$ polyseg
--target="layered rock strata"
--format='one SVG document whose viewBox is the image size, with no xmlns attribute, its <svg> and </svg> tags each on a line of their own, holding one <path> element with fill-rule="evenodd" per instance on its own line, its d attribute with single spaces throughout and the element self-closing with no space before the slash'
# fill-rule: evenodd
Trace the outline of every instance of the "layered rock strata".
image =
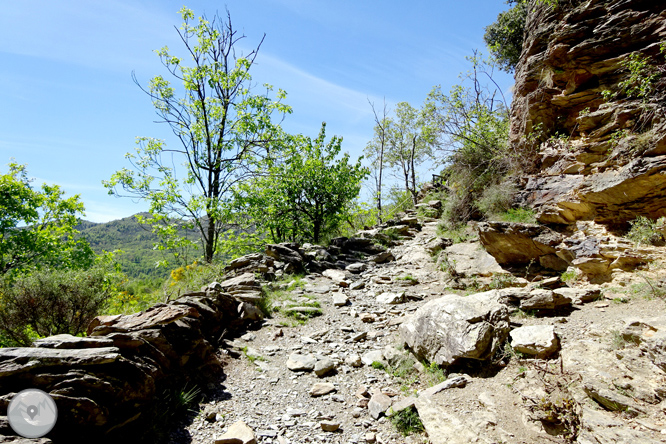
<svg viewBox="0 0 666 444">
<path fill-rule="evenodd" d="M 592 220 L 605 224 L 623 224 L 639 215 L 655 218 L 666 215 L 666 139 L 664 135 L 663 102 L 666 80 L 659 74 L 664 71 L 664 52 L 659 45 L 666 40 L 666 12 L 660 3 L 638 0 L 590 0 L 562 2 L 555 9 L 544 4 L 532 7 L 528 15 L 524 45 L 517 71 L 512 111 L 510 136 L 512 143 L 524 153 L 534 153 L 538 173 L 524 183 L 523 201 L 539 210 L 539 221 L 544 223 L 571 224 L 578 220 Z M 630 91 L 633 86 L 627 64 L 632 56 L 647 61 L 643 76 L 657 73 L 644 97 Z"/>
<path fill-rule="evenodd" d="M 31 348 L 0 348 L 0 403 L 6 408 L 14 394 L 29 388 L 41 389 L 53 397 L 58 407 L 58 420 L 50 436 L 57 442 L 103 442 L 115 440 L 122 436 L 132 436 L 140 441 L 151 438 L 143 435 L 149 430 L 155 413 L 170 407 L 161 404 L 188 383 L 202 383 L 222 372 L 222 363 L 217 354 L 218 341 L 225 335 L 237 330 L 245 323 L 243 313 L 244 303 L 227 294 L 212 289 L 184 296 L 168 304 L 159 304 L 137 314 L 98 317 L 90 324 L 87 337 L 76 337 L 69 335 L 58 335 L 36 341 Z"/>
</svg>

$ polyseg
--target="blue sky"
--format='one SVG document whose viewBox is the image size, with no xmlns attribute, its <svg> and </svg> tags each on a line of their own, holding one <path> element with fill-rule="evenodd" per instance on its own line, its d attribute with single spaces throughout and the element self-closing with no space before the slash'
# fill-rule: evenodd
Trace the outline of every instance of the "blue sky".
<svg viewBox="0 0 666 444">
<path fill-rule="evenodd" d="M 153 50 L 166 45 L 177 51 L 180 43 L 173 25 L 181 25 L 178 11 L 184 3 L 167 0 L 24 0 L 4 3 L 0 21 L 0 169 L 4 173 L 11 158 L 27 167 L 36 184 L 43 182 L 60 184 L 69 194 L 80 194 L 86 207 L 86 219 L 101 222 L 125 217 L 148 208 L 144 203 L 108 196 L 100 182 L 127 164 L 123 154 L 134 149 L 135 137 L 144 136 L 171 140 L 169 127 L 154 123 L 157 118 L 148 97 L 131 81 L 132 70 L 144 86 L 155 75 L 166 74 Z M 435 84 L 447 91 L 458 82 L 458 73 L 469 69 L 465 59 L 475 49 L 484 50 L 483 31 L 507 5 L 501 0 L 435 1 L 309 0 L 230 0 L 222 2 L 198 0 L 185 3 L 196 15 L 222 13 L 228 7 L 234 27 L 248 37 L 242 42 L 247 52 L 267 34 L 251 73 L 258 84 L 267 82 L 288 92 L 287 102 L 295 110 L 282 124 L 287 131 L 316 137 L 322 121 L 327 121 L 327 134 L 344 136 L 343 149 L 357 158 L 372 136 L 374 122 L 369 100 L 380 107 L 384 97 L 389 106 L 404 100 L 418 107 Z M 498 79 L 506 94 L 514 80 L 505 74 Z"/>
</svg>

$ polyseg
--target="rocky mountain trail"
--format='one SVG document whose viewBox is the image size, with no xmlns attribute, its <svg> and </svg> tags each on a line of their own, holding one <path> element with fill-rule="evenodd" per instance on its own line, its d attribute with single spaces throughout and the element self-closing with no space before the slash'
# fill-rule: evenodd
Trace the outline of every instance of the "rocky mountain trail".
<svg viewBox="0 0 666 444">
<path fill-rule="evenodd" d="M 231 425 L 241 422 L 252 430 L 257 443 L 325 442 L 354 443 L 581 442 L 666 442 L 666 424 L 663 419 L 664 376 L 661 343 L 661 321 L 652 318 L 663 309 L 663 300 L 651 295 L 648 283 L 664 276 L 659 268 L 615 275 L 616 279 L 598 285 L 581 279 L 570 288 L 546 268 L 530 281 L 503 269 L 478 241 L 458 244 L 437 237 L 437 223 L 427 222 L 388 249 L 396 260 L 381 264 L 357 257 L 353 263 L 305 276 L 298 285 L 286 285 L 290 300 L 318 301 L 319 316 L 308 317 L 302 324 L 278 314 L 264 321 L 261 327 L 227 343 L 229 348 L 224 380 L 214 388 L 222 395 L 202 404 L 199 410 L 210 413 L 197 416 L 180 434 L 179 442 L 222 442 Z M 402 436 L 390 422 L 397 409 L 417 412 L 425 432 Z M 462 278 L 468 290 L 450 290 Z"/>
<path fill-rule="evenodd" d="M 563 273 L 550 267 L 556 260 L 538 260 L 545 254 L 572 260 L 565 252 L 582 233 L 575 231 L 554 236 L 542 225 L 471 223 L 469 228 L 481 234 L 459 244 L 438 235 L 438 221 L 418 220 L 413 213 L 353 237 L 334 239 L 329 247 L 283 243 L 231 262 L 224 277 L 176 300 L 133 315 L 97 317 L 91 324 L 86 339 L 63 335 L 37 340 L 32 348 L 0 349 L 0 382 L 7 394 L 0 399 L 6 405 L 14 392 L 25 386 L 47 389 L 63 408 L 62 423 L 82 428 L 85 437 L 126 427 L 125 433 L 137 434 L 162 390 L 196 386 L 202 390 L 201 403 L 170 420 L 172 442 L 193 443 L 455 443 L 484 442 L 539 443 L 546 442 L 611 443 L 666 442 L 666 316 L 662 316 L 666 255 L 662 247 L 649 247 L 649 260 L 628 262 L 595 280 L 595 275 L 571 264 Z M 636 248 L 626 240 L 587 224 L 585 234 L 603 233 L 602 244 Z M 489 226 L 502 227 L 502 236 L 483 238 Z M 157 410 L 173 408 L 174 394 Z M 303 274 L 311 266 L 319 271 Z"/>
</svg>

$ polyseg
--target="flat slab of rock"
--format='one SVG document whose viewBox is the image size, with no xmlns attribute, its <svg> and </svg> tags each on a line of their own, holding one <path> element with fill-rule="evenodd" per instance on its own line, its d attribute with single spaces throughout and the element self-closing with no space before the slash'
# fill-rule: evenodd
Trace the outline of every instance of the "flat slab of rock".
<svg viewBox="0 0 666 444">
<path fill-rule="evenodd" d="M 384 292 L 376 297 L 376 301 L 381 304 L 396 305 L 405 302 L 405 292 Z"/>
<path fill-rule="evenodd" d="M 559 296 L 563 299 L 570 299 L 573 303 L 578 304 L 593 302 L 599 298 L 601 294 L 601 289 L 597 286 L 586 288 L 573 288 L 563 287 L 552 290 L 554 294 Z"/>
<path fill-rule="evenodd" d="M 507 307 L 499 302 L 495 293 L 486 292 L 468 296 L 448 295 L 428 302 L 422 306 L 405 322 L 398 328 L 404 342 L 418 359 L 424 359 L 442 366 L 449 366 L 463 359 L 485 360 L 490 358 L 507 337 L 509 332 L 509 316 Z"/>
<path fill-rule="evenodd" d="M 431 396 L 451 388 L 459 388 L 467 386 L 468 379 L 464 376 L 458 376 L 444 381 L 434 386 L 419 392 L 419 396 Z"/>
<path fill-rule="evenodd" d="M 333 293 L 332 299 L 333 305 L 339 307 L 347 305 L 349 303 L 349 299 L 345 294 L 340 292 L 335 292 L 337 293 Z"/>
<path fill-rule="evenodd" d="M 543 256 L 554 255 L 557 251 L 555 247 L 562 242 L 562 235 L 542 225 L 508 222 L 483 222 L 478 224 L 480 241 L 487 252 L 493 256 L 499 264 L 526 264 Z"/>
<path fill-rule="evenodd" d="M 368 269 L 368 265 L 364 263 L 360 262 L 356 263 L 354 263 L 349 265 L 345 267 L 345 270 L 355 274 L 358 274 Z"/>
<path fill-rule="evenodd" d="M 473 415 L 456 412 L 444 407 L 434 397 L 419 397 L 416 401 L 416 409 L 432 444 L 466 444 L 474 442 L 500 442 L 496 440 L 487 440 L 488 431 L 493 430 L 493 425 L 497 424 L 497 415 L 492 412 L 485 410 L 475 411 Z"/>
<path fill-rule="evenodd" d="M 351 290 L 356 290 L 363 289 L 365 286 L 365 281 L 361 280 L 359 280 L 354 282 L 349 286 L 350 291 Z"/>
<path fill-rule="evenodd" d="M 327 269 L 321 274 L 330 279 L 335 283 L 341 286 L 348 286 L 348 280 L 350 280 L 350 273 L 342 270 L 332 269 Z"/>
<path fill-rule="evenodd" d="M 77 349 L 90 348 L 109 347 L 114 345 L 113 340 L 106 337 L 79 337 L 68 334 L 60 334 L 36 340 L 32 343 L 34 347 L 60 349 Z"/>
<path fill-rule="evenodd" d="M 323 294 L 327 293 L 331 291 L 331 287 L 327 285 L 318 285 L 306 284 L 305 289 L 306 292 L 311 293 Z"/>
<path fill-rule="evenodd" d="M 316 397 L 325 395 L 336 391 L 335 386 L 331 383 L 315 383 L 311 388 L 309 393 L 311 397 Z"/>
<path fill-rule="evenodd" d="M 388 416 L 393 416 L 398 413 L 404 410 L 414 407 L 416 402 L 417 397 L 410 396 L 393 403 L 389 409 L 384 413 Z"/>
<path fill-rule="evenodd" d="M 520 308 L 524 310 L 552 310 L 571 305 L 572 301 L 565 293 L 560 292 L 556 292 L 557 290 L 536 289 L 531 291 L 528 296 L 520 301 Z"/>
<path fill-rule="evenodd" d="M 256 444 L 257 442 L 255 435 L 251 428 L 241 420 L 229 427 L 228 431 L 221 436 L 215 439 L 215 444 Z"/>
<path fill-rule="evenodd" d="M 114 316 L 110 317 L 96 317 L 90 324 L 88 328 L 88 336 L 102 336 L 109 333 L 120 332 L 129 332 L 154 328 L 175 322 L 185 317 L 189 317 L 198 318 L 201 314 L 193 307 L 185 305 L 170 305 L 158 304 L 138 314 Z"/>
<path fill-rule="evenodd" d="M 286 364 L 288 369 L 292 371 L 313 371 L 318 360 L 312 355 L 305 355 L 297 353 L 292 353 L 289 357 Z"/>
<path fill-rule="evenodd" d="M 643 409 L 639 407 L 633 399 L 629 397 L 616 392 L 605 387 L 600 383 L 596 381 L 585 381 L 583 387 L 588 396 L 596 401 L 605 408 L 610 411 L 627 411 L 635 413 L 646 413 Z"/>
<path fill-rule="evenodd" d="M 368 258 L 371 261 L 378 264 L 381 264 L 389 262 L 396 260 L 395 259 L 394 255 L 389 251 L 385 251 L 377 254 Z"/>
<path fill-rule="evenodd" d="M 516 328 L 510 332 L 511 341 L 511 345 L 514 350 L 525 354 L 539 358 L 545 358 L 550 356 L 559 350 L 559 340 L 554 330 L 554 326 L 550 325 L 535 325 Z"/>
<path fill-rule="evenodd" d="M 87 349 L 77 349 L 25 348 L 0 348 L 0 377 L 21 373 L 35 372 L 36 369 L 44 367 L 67 367 L 94 366 L 111 363 L 121 359 L 120 349 L 115 347 L 106 347 Z M 31 365 L 25 365 L 25 363 L 29 361 Z"/>
<path fill-rule="evenodd" d="M 254 273 L 245 273 L 239 276 L 223 281 L 220 285 L 220 291 L 228 292 L 235 289 L 239 290 L 243 290 L 260 289 L 260 285 L 255 276 Z"/>
</svg>

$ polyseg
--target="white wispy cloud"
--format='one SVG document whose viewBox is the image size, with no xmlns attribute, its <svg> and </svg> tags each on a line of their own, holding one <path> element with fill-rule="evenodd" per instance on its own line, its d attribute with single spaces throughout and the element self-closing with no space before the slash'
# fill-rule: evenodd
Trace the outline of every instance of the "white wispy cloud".
<svg viewBox="0 0 666 444">
<path fill-rule="evenodd" d="M 174 41 L 177 37 L 172 28 L 163 23 L 178 23 L 175 14 L 168 16 L 155 9 L 149 9 L 136 2 L 109 0 L 103 2 L 30 0 L 30 8 L 23 2 L 14 2 L 3 5 L 3 13 L 0 17 L 0 52 L 73 64 L 93 68 L 126 72 L 131 69 L 154 64 L 147 59 L 157 59 L 153 54 L 142 54 L 137 51 L 146 42 L 156 42 L 151 46 L 162 45 Z"/>
<path fill-rule="evenodd" d="M 262 54 L 259 67 L 277 75 L 281 81 L 298 87 L 292 95 L 307 97 L 312 101 L 316 101 L 324 106 L 334 105 L 352 112 L 357 116 L 373 115 L 367 100 L 378 102 L 383 98 L 370 96 L 366 93 L 342 86 L 315 75 L 274 56 Z"/>
</svg>

